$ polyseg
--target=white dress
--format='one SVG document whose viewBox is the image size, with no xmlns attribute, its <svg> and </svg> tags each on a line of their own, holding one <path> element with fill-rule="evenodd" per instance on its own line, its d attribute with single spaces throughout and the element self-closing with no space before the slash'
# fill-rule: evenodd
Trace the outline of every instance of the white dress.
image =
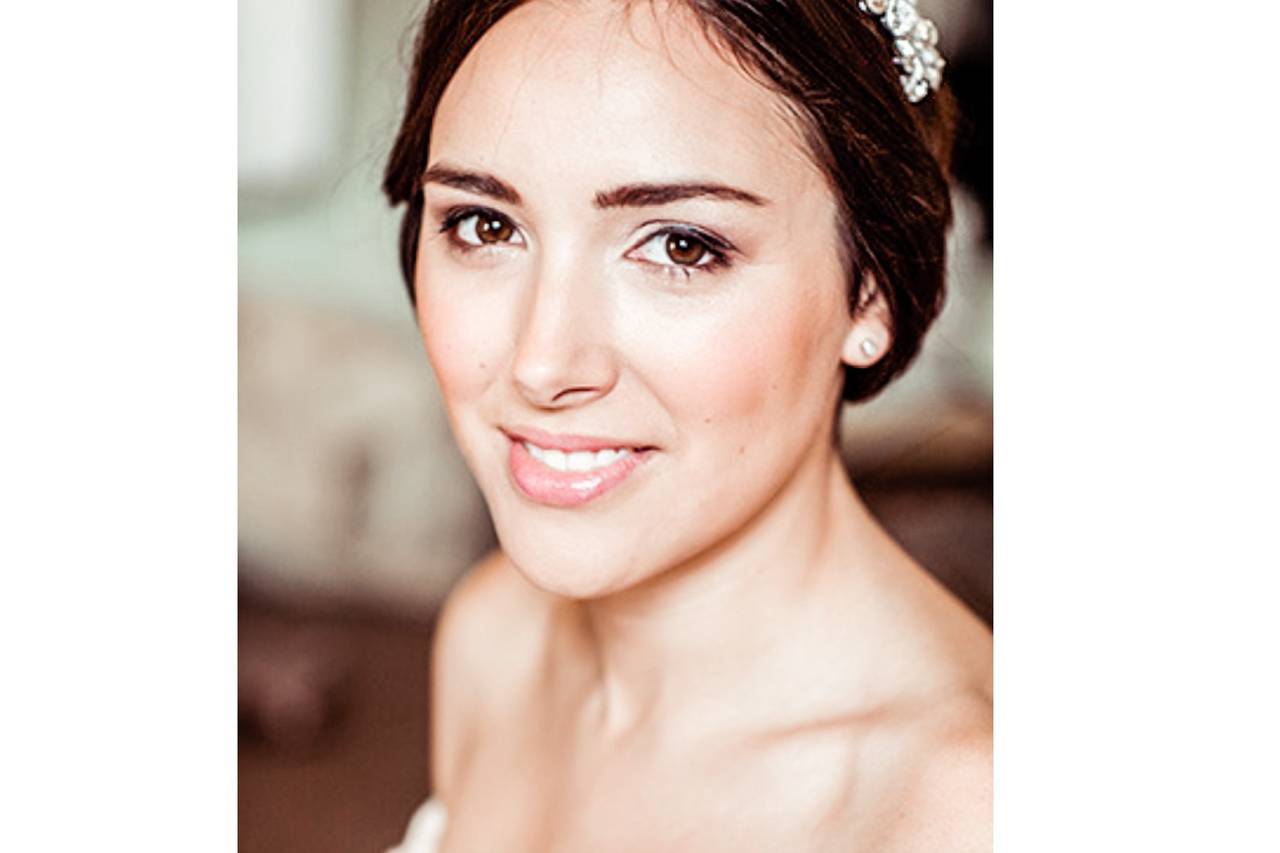
<svg viewBox="0 0 1280 853">
<path fill-rule="evenodd" d="M 387 853 L 436 853 L 445 833 L 447 814 L 443 804 L 434 799 L 430 799 L 419 807 L 410 820 L 404 839 L 399 845 L 387 851 Z"/>
</svg>

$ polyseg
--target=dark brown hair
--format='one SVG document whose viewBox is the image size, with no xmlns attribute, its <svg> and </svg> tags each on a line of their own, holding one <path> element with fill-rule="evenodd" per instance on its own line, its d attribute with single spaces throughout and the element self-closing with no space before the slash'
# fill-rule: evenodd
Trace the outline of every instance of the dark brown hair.
<svg viewBox="0 0 1280 853">
<path fill-rule="evenodd" d="M 946 231 L 950 223 L 949 168 L 955 121 L 954 102 L 946 86 L 914 105 L 903 94 L 890 36 L 875 18 L 857 9 L 857 0 L 670 0 L 694 13 L 709 40 L 755 79 L 784 98 L 798 120 L 814 160 L 827 177 L 840 208 L 851 313 L 861 304 L 866 273 L 873 274 L 891 316 L 893 343 L 888 353 L 870 368 L 846 370 L 844 398 L 854 402 L 874 395 L 905 369 L 918 352 L 923 335 L 940 311 L 944 292 Z M 526 0 L 431 0 L 418 30 L 404 116 L 385 171 L 383 189 L 392 205 L 408 203 L 400 234 L 400 263 L 411 301 L 414 297 L 414 272 L 423 208 L 422 184 L 435 110 L 445 88 L 471 49 L 499 19 Z"/>
</svg>

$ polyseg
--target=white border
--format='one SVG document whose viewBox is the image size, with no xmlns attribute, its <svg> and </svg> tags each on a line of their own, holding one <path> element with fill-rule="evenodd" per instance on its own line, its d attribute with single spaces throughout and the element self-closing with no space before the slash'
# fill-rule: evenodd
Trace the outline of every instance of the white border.
<svg viewBox="0 0 1280 853">
<path fill-rule="evenodd" d="M 1005 852 L 1280 850 L 1280 824 L 1275 817 L 1280 741 L 1277 524 L 1277 292 L 1277 169 L 1273 56 L 1243 46 L 1278 30 L 1274 4 L 1199 5 L 1154 3 L 1054 4 L 1004 2 L 996 7 L 996 340 L 996 423 L 997 849 Z"/>
<path fill-rule="evenodd" d="M 0 850 L 231 851 L 235 843 L 235 443 L 236 11 L 234 3 L 22 3 L 6 9 L 0 53 L 0 101 L 4 106 L 2 202 L 3 360 L 3 606 L 4 693 L 0 761 L 6 782 Z"/>
</svg>

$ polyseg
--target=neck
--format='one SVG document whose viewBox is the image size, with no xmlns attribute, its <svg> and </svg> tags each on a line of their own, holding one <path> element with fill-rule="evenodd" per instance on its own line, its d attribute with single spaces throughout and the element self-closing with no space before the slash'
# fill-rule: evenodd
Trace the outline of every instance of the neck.
<svg viewBox="0 0 1280 853">
<path fill-rule="evenodd" d="M 724 708 L 726 696 L 740 697 L 777 671 L 780 659 L 824 606 L 829 613 L 833 594 L 848 589 L 852 566 L 875 524 L 859 500 L 833 447 L 822 447 L 809 459 L 765 510 L 732 537 L 707 552 L 640 585 L 617 594 L 579 603 L 586 628 L 583 634 L 598 665 L 598 695 L 605 727 L 619 732 L 657 715 L 677 708 L 682 719 L 698 718 L 692 711 L 702 706 Z"/>
</svg>

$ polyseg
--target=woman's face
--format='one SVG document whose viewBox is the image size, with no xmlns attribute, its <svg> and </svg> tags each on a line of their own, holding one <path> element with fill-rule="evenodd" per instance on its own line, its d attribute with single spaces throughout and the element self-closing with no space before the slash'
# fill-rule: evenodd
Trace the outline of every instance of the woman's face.
<svg viewBox="0 0 1280 853">
<path fill-rule="evenodd" d="M 534 583 L 560 594 L 589 598 L 629 587 L 707 551 L 739 531 L 795 481 L 793 474 L 829 454 L 829 431 L 841 385 L 841 354 L 851 329 L 838 247 L 836 203 L 778 99 L 719 56 L 686 14 L 660 4 L 537 2 L 521 6 L 488 31 L 444 91 L 433 126 L 416 281 L 419 322 L 459 444 L 485 495 L 505 552 Z"/>
</svg>

